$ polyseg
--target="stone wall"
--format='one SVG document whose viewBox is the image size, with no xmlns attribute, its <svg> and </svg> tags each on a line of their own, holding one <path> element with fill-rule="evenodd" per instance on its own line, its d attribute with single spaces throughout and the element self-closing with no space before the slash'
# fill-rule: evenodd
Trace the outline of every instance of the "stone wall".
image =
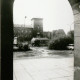
<svg viewBox="0 0 80 80">
<path fill-rule="evenodd" d="M 74 37 L 75 48 L 74 61 L 74 65 L 75 69 L 74 74 L 74 80 L 80 80 L 80 8 L 79 7 L 80 3 L 78 3 L 73 6 L 74 18 L 74 28 L 75 32 Z"/>
</svg>

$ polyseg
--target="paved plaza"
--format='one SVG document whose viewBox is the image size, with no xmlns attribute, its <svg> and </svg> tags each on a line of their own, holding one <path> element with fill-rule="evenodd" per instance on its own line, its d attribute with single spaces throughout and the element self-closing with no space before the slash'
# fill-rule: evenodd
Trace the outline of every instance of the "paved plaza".
<svg viewBox="0 0 80 80">
<path fill-rule="evenodd" d="M 52 57 L 48 58 L 50 57 L 40 58 L 30 58 L 18 59 L 14 59 L 13 62 L 13 80 L 73 80 L 74 69 L 73 65 L 74 61 L 73 55 L 70 57 Z"/>
</svg>

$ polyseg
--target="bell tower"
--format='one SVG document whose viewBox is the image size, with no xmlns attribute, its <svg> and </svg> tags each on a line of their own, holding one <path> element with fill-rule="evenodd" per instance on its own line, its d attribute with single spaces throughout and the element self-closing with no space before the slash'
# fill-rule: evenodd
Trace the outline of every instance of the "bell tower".
<svg viewBox="0 0 80 80">
<path fill-rule="evenodd" d="M 33 37 L 43 37 L 43 19 L 41 18 L 32 18 L 31 21 L 32 21 L 33 33 Z"/>
</svg>

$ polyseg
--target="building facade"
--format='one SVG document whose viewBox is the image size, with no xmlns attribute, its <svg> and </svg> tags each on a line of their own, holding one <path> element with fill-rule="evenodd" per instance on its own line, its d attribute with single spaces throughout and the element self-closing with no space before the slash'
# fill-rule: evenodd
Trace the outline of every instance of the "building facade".
<svg viewBox="0 0 80 80">
<path fill-rule="evenodd" d="M 31 25 L 27 25 L 23 26 L 25 25 L 20 25 L 18 24 L 14 25 L 14 37 L 19 37 L 17 38 L 21 41 L 25 41 L 23 40 L 30 41 L 33 37 L 37 38 L 35 37 L 43 37 L 43 19 L 41 18 L 32 18 L 31 20 L 32 24 Z"/>
<path fill-rule="evenodd" d="M 41 18 L 33 18 L 31 19 L 33 30 L 33 37 L 43 37 L 43 19 Z"/>
<path fill-rule="evenodd" d="M 44 31 L 46 32 L 43 32 L 43 37 L 46 38 L 51 39 L 52 35 L 52 32 L 48 31 Z"/>
<path fill-rule="evenodd" d="M 14 37 L 18 37 L 18 41 L 30 41 L 33 37 L 33 28 L 29 27 L 14 27 Z"/>
<path fill-rule="evenodd" d="M 19 41 L 30 41 L 33 37 L 36 38 L 46 38 L 51 39 L 52 35 L 51 37 L 52 32 L 48 31 L 43 31 L 43 19 L 41 18 L 32 18 L 31 20 L 32 24 L 30 25 L 25 25 L 25 28 L 24 25 L 17 25 L 19 24 L 14 25 L 14 37 L 18 37 Z"/>
</svg>

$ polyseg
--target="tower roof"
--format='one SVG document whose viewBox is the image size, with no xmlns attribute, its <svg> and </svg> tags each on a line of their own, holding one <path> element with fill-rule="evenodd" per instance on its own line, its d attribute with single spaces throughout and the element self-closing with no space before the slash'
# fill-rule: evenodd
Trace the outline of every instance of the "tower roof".
<svg viewBox="0 0 80 80">
<path fill-rule="evenodd" d="M 33 18 L 30 20 L 43 20 L 43 18 Z"/>
</svg>

